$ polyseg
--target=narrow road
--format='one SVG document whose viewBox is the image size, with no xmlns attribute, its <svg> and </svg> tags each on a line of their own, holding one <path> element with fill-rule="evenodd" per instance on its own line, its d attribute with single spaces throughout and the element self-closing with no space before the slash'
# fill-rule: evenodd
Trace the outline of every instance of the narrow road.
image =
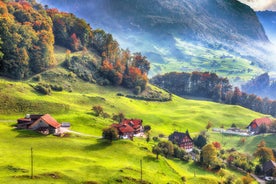
<svg viewBox="0 0 276 184">
<path fill-rule="evenodd" d="M 251 173 L 250 175 L 254 178 L 255 178 L 256 181 L 260 184 L 265 184 L 266 183 L 265 180 L 263 180 L 259 178 L 255 175 Z"/>
<path fill-rule="evenodd" d="M 67 130 L 66 132 L 72 133 L 77 135 L 90 137 L 97 138 L 103 138 L 101 136 L 97 136 L 89 134 L 85 134 L 85 133 L 78 132 L 71 130 Z"/>
</svg>

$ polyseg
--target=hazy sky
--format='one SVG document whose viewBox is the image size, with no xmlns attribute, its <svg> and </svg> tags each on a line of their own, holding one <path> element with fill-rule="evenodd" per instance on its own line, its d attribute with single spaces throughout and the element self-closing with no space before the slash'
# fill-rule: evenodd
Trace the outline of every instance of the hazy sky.
<svg viewBox="0 0 276 184">
<path fill-rule="evenodd" d="M 276 0 L 238 0 L 252 7 L 255 11 L 270 10 L 276 11 Z"/>
</svg>

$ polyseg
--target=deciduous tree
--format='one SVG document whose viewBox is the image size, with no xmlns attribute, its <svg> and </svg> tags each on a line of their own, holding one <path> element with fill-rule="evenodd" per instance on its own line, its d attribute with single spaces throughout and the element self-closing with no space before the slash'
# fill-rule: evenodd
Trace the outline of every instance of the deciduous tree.
<svg viewBox="0 0 276 184">
<path fill-rule="evenodd" d="M 205 166 L 208 167 L 208 168 L 213 166 L 213 163 L 215 163 L 217 159 L 217 153 L 216 149 L 213 144 L 209 144 L 205 145 L 202 149 L 202 153 L 201 151 L 202 157 L 202 161 Z"/>
<path fill-rule="evenodd" d="M 111 142 L 115 139 L 119 138 L 118 137 L 118 133 L 117 129 L 116 129 L 112 127 L 108 127 L 108 128 L 103 129 L 102 136 L 103 138 L 109 140 Z"/>
</svg>

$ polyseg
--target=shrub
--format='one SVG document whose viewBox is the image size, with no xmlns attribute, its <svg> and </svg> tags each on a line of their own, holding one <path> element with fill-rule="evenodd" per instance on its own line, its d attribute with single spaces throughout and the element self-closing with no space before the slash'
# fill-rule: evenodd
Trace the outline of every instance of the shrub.
<svg viewBox="0 0 276 184">
<path fill-rule="evenodd" d="M 134 89 L 134 91 L 133 91 L 135 95 L 139 95 L 141 92 L 141 87 L 140 86 L 136 86 Z"/>
<path fill-rule="evenodd" d="M 63 89 L 63 87 L 58 85 L 50 85 L 51 89 L 54 91 L 62 91 Z"/>
<path fill-rule="evenodd" d="M 34 81 L 39 82 L 41 81 L 41 76 L 39 75 L 35 76 L 31 79 Z"/>
<path fill-rule="evenodd" d="M 40 84 L 42 83 L 38 84 L 39 85 L 35 86 L 35 90 L 40 93 L 42 94 L 49 95 L 51 94 L 51 89 L 49 85 L 47 84 Z"/>
</svg>

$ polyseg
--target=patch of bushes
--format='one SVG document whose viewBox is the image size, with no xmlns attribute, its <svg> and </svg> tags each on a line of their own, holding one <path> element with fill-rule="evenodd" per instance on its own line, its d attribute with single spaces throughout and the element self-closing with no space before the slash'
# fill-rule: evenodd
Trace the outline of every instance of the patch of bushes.
<svg viewBox="0 0 276 184">
<path fill-rule="evenodd" d="M 50 85 L 50 88 L 54 91 L 63 91 L 63 87 L 58 85 Z"/>
<path fill-rule="evenodd" d="M 46 95 L 50 95 L 51 93 L 51 89 L 50 85 L 41 83 L 38 84 L 38 85 L 33 88 L 38 92 L 38 93 Z"/>
</svg>

